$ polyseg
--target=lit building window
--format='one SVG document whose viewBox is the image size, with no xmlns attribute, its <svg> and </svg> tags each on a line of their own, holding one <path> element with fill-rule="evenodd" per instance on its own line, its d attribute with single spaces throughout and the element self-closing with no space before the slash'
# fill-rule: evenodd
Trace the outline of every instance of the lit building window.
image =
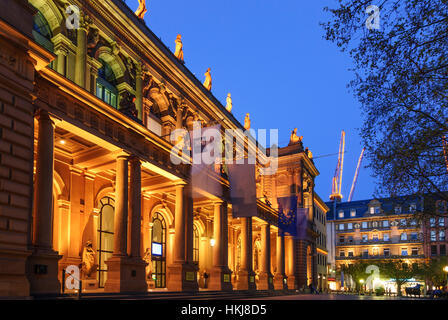
<svg viewBox="0 0 448 320">
<path fill-rule="evenodd" d="M 339 230 L 344 230 L 344 224 L 339 224 Z"/>
<path fill-rule="evenodd" d="M 98 60 L 102 63 L 102 67 L 98 70 L 98 74 L 96 86 L 96 93 L 97 97 L 115 108 L 117 108 L 118 101 L 117 96 L 118 98 L 118 91 L 116 87 L 115 88 L 116 80 L 115 75 L 112 69 L 108 63 L 101 59 Z"/>
<path fill-rule="evenodd" d="M 404 256 L 408 256 L 408 252 L 407 248 L 402 248 L 401 251 L 401 255 Z"/>
<path fill-rule="evenodd" d="M 338 214 L 339 218 L 344 218 L 344 211 L 342 210 L 341 211 L 340 210 Z"/>
<path fill-rule="evenodd" d="M 353 224 L 352 223 L 348 223 L 347 225 L 347 229 L 350 230 L 354 229 L 353 228 Z"/>
<path fill-rule="evenodd" d="M 401 214 L 402 210 L 401 206 L 395 206 L 395 213 L 397 214 Z"/>
<path fill-rule="evenodd" d="M 384 220 L 383 223 L 383 227 L 385 228 L 389 227 L 389 221 L 388 220 Z"/>
<path fill-rule="evenodd" d="M 372 226 L 373 228 L 377 228 L 378 227 L 378 223 L 379 222 L 376 221 L 372 222 Z"/>
<path fill-rule="evenodd" d="M 431 231 L 430 233 L 430 237 L 431 241 L 435 242 L 436 240 L 437 242 L 436 235 L 436 231 Z"/>
<path fill-rule="evenodd" d="M 407 238 L 407 233 L 401 233 L 400 239 L 403 241 L 405 241 L 409 238 Z"/>
<path fill-rule="evenodd" d="M 368 227 L 368 225 L 366 221 L 363 221 L 362 223 L 362 227 L 363 229 L 367 229 Z"/>
<path fill-rule="evenodd" d="M 411 227 L 412 226 L 416 226 L 417 224 L 417 223 L 416 219 L 411 219 L 410 222 Z"/>
<path fill-rule="evenodd" d="M 351 217 L 356 217 L 356 209 L 351 209 L 350 213 Z"/>
<path fill-rule="evenodd" d="M 431 227 L 435 227 L 436 221 L 436 219 L 434 218 L 430 218 L 430 225 Z"/>
<path fill-rule="evenodd" d="M 406 223 L 406 219 L 401 219 L 400 222 L 400 226 L 406 226 L 407 222 Z"/>
<path fill-rule="evenodd" d="M 369 235 L 366 234 L 362 235 L 362 240 L 363 242 L 367 242 L 368 240 L 368 236 Z"/>
<path fill-rule="evenodd" d="M 383 236 L 383 241 L 389 241 L 390 239 L 390 235 L 387 233 L 386 232 Z"/>
<path fill-rule="evenodd" d="M 439 241 L 445 241 L 446 237 L 445 236 L 445 231 L 440 231 L 439 234 Z"/>
<path fill-rule="evenodd" d="M 444 227 L 445 225 L 445 219 L 442 217 L 440 217 L 439 220 L 439 225 L 440 227 Z"/>
</svg>

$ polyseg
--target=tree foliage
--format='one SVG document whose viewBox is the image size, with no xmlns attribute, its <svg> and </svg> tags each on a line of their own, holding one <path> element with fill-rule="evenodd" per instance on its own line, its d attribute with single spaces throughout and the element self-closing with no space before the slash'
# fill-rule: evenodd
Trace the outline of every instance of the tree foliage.
<svg viewBox="0 0 448 320">
<path fill-rule="evenodd" d="M 321 23 L 326 32 L 326 39 L 335 43 L 342 51 L 347 52 L 353 60 L 354 79 L 350 82 L 349 86 L 361 104 L 364 119 L 361 134 L 374 175 L 378 178 L 377 194 L 383 196 L 392 196 L 433 192 L 440 193 L 441 198 L 447 199 L 447 195 L 441 192 L 447 190 L 448 180 L 448 170 L 443 145 L 443 137 L 448 135 L 448 0 L 383 0 L 378 2 L 353 0 L 338 0 L 336 8 L 325 8 L 332 15 L 328 22 Z M 365 9 L 372 4 L 376 4 L 380 10 L 380 30 L 369 30 L 365 23 L 369 15 Z"/>
</svg>

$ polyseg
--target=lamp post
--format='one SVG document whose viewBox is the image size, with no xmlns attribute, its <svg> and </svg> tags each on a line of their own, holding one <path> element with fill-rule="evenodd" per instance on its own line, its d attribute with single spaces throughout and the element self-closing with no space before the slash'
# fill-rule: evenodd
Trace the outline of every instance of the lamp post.
<svg viewBox="0 0 448 320">
<path fill-rule="evenodd" d="M 361 291 L 363 291 L 363 285 L 365 281 L 363 280 L 365 279 L 360 279 L 359 282 L 361 286 Z"/>
</svg>

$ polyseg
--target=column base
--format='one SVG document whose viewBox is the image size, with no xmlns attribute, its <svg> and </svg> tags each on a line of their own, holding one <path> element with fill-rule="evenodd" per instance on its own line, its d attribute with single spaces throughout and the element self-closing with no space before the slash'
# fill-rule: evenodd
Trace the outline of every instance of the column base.
<svg viewBox="0 0 448 320">
<path fill-rule="evenodd" d="M 26 270 L 27 258 L 31 253 L 27 251 L 4 250 L 0 250 L 0 264 L 2 267 L 0 270 L 0 297 L 9 297 L 28 298 L 30 294 L 30 284 L 27 278 Z"/>
<path fill-rule="evenodd" d="M 287 280 L 287 286 L 289 290 L 297 290 L 298 288 L 297 281 L 297 277 L 294 275 L 288 275 Z"/>
<path fill-rule="evenodd" d="M 288 278 L 284 275 L 280 274 L 275 274 L 274 279 L 274 289 L 277 290 L 281 290 L 283 291 L 288 289 L 287 282 L 288 281 L 284 281 Z"/>
<path fill-rule="evenodd" d="M 146 267 L 146 262 L 139 258 L 131 258 L 124 256 L 112 256 L 112 258 L 106 261 L 107 267 L 108 267 L 107 278 L 105 285 L 105 292 L 135 293 L 147 292 L 146 273 L 145 269 Z"/>
<path fill-rule="evenodd" d="M 274 289 L 274 280 L 272 274 L 268 273 L 260 273 L 259 277 L 259 281 L 257 287 L 258 290 L 264 290 L 273 291 Z"/>
<path fill-rule="evenodd" d="M 257 289 L 255 281 L 255 275 L 254 271 L 250 272 L 243 270 L 238 273 L 238 279 L 236 284 L 236 288 L 237 290 L 250 291 L 256 291 Z"/>
<path fill-rule="evenodd" d="M 60 294 L 61 290 L 61 284 L 58 279 L 58 262 L 62 257 L 56 251 L 45 249 L 35 248 L 33 253 L 28 257 L 26 269 L 30 286 L 30 295 L 48 294 L 52 295 L 55 294 Z"/>
<path fill-rule="evenodd" d="M 168 291 L 178 291 L 195 292 L 199 291 L 199 288 L 197 278 L 197 273 L 198 269 L 197 265 L 184 263 L 175 263 L 168 267 L 167 286 Z"/>
<path fill-rule="evenodd" d="M 233 289 L 231 281 L 231 272 L 228 267 L 223 266 L 225 267 L 214 267 L 211 272 L 210 277 L 208 288 L 209 289 L 217 291 L 232 291 Z"/>
</svg>

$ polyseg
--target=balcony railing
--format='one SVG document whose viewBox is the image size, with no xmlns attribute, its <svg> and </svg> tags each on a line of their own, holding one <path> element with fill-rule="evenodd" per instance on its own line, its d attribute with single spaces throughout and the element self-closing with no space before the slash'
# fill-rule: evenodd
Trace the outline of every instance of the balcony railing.
<svg viewBox="0 0 448 320">
<path fill-rule="evenodd" d="M 339 257 L 341 256 L 336 257 L 336 260 L 365 260 L 386 259 L 422 259 L 426 257 L 423 255 L 359 255 L 357 256 L 351 256 Z"/>
</svg>

